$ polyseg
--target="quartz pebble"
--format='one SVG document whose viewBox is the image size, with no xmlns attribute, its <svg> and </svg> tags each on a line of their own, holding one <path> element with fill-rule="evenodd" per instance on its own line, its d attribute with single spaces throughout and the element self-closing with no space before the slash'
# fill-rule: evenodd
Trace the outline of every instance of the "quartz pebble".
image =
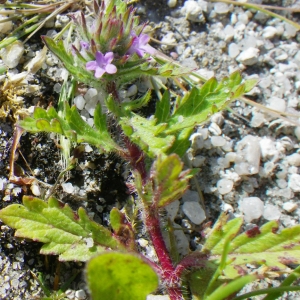
<svg viewBox="0 0 300 300">
<path fill-rule="evenodd" d="M 86 102 L 85 98 L 81 95 L 79 95 L 75 97 L 73 101 L 74 101 L 74 103 L 79 110 L 82 110 L 84 107 L 86 103 Z"/>
<path fill-rule="evenodd" d="M 285 112 L 286 108 L 286 101 L 280 98 L 276 97 L 271 97 L 268 101 L 269 104 L 266 106 L 274 110 L 282 112 Z"/>
<path fill-rule="evenodd" d="M 299 167 L 300 165 L 300 155 L 299 153 L 295 153 L 286 157 L 286 160 L 289 164 L 290 165 L 297 167 Z"/>
<path fill-rule="evenodd" d="M 184 202 L 182 209 L 184 213 L 190 220 L 192 222 L 197 225 L 201 224 L 206 218 L 204 210 L 202 208 L 198 202 L 190 201 Z"/>
<path fill-rule="evenodd" d="M 166 206 L 165 205 L 165 209 L 167 213 L 168 217 L 172 222 L 176 216 L 178 212 L 180 203 L 179 202 L 178 200 L 172 202 Z"/>
<path fill-rule="evenodd" d="M 260 156 L 260 152 L 259 139 L 256 137 L 251 135 L 247 135 L 237 144 L 236 149 L 237 149 L 234 169 L 235 169 L 236 173 L 240 175 L 245 175 L 256 174 L 259 172 Z"/>
<path fill-rule="evenodd" d="M 4 23 L 0 23 L 0 33 L 4 34 L 10 32 L 12 29 L 13 25 L 12 21 L 3 22 L 3 21 L 8 18 L 2 15 L 0 15 L 0 20 Z"/>
<path fill-rule="evenodd" d="M 296 210 L 298 206 L 297 205 L 296 203 L 289 201 L 290 202 L 285 202 L 282 207 L 283 209 L 289 213 L 290 213 Z"/>
<path fill-rule="evenodd" d="M 73 183 L 62 183 L 61 185 L 63 189 L 63 191 L 69 194 L 70 194 L 74 193 L 75 189 L 75 187 L 71 184 Z"/>
<path fill-rule="evenodd" d="M 182 13 L 185 15 L 186 19 L 187 19 L 193 22 L 204 22 L 205 20 L 204 16 L 203 15 L 201 6 L 195 1 L 191 0 L 183 2 L 185 3 L 182 9 Z"/>
<path fill-rule="evenodd" d="M 288 182 L 288 186 L 292 191 L 296 192 L 300 192 L 300 175 L 294 173 L 290 175 L 289 178 Z"/>
<path fill-rule="evenodd" d="M 85 291 L 81 289 L 82 290 L 77 290 L 75 293 L 75 299 L 78 300 L 76 299 L 81 300 L 86 299 L 86 295 Z"/>
<path fill-rule="evenodd" d="M 218 14 L 227 14 L 229 11 L 229 7 L 226 3 L 220 2 L 216 2 L 214 5 L 214 11 Z"/>
<path fill-rule="evenodd" d="M 266 204 L 264 208 L 263 217 L 267 220 L 269 221 L 274 220 L 278 220 L 280 218 L 281 214 L 281 213 L 277 206 L 270 204 Z"/>
<path fill-rule="evenodd" d="M 211 139 L 211 144 L 215 147 L 219 147 L 224 146 L 226 142 L 225 138 L 224 138 L 220 136 L 212 136 Z"/>
<path fill-rule="evenodd" d="M 18 40 L 18 41 L 15 42 L 11 44 L 5 48 L 1 50 L 1 56 L 4 63 L 6 65 L 10 68 L 14 68 L 18 65 L 21 58 L 25 50 L 22 42 Z"/>
<path fill-rule="evenodd" d="M 251 47 L 247 49 L 243 51 L 242 51 L 236 59 L 239 62 L 245 65 L 250 66 L 256 64 L 258 61 L 259 51 L 257 48 Z"/>
<path fill-rule="evenodd" d="M 240 50 L 239 46 L 235 43 L 231 43 L 230 45 L 229 43 L 228 50 L 228 54 L 231 58 L 235 58 L 239 55 L 240 51 Z"/>
<path fill-rule="evenodd" d="M 245 221 L 247 223 L 251 222 L 251 221 L 259 218 L 262 216 L 264 209 L 264 205 L 260 198 L 256 197 L 249 197 L 242 199 L 239 203 L 239 207 L 242 212 L 243 212 Z"/>
<path fill-rule="evenodd" d="M 232 190 L 233 186 L 233 181 L 231 180 L 226 179 L 222 179 L 217 182 L 217 188 L 219 192 L 219 193 L 223 195 L 228 193 Z"/>
</svg>

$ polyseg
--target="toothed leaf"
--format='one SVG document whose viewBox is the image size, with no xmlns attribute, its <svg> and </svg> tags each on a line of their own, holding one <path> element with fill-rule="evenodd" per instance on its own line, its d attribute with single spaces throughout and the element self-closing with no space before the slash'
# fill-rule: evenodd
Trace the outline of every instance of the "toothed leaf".
<svg viewBox="0 0 300 300">
<path fill-rule="evenodd" d="M 122 245 L 114 238 L 109 230 L 89 219 L 84 209 L 81 207 L 76 215 L 68 205 L 61 206 L 55 198 L 50 198 L 48 204 L 40 199 L 27 196 L 23 196 L 23 205 L 15 204 L 8 206 L 0 211 L 0 219 L 9 226 L 16 229 L 15 236 L 25 238 L 44 243 L 41 249 L 41 254 L 46 254 L 59 255 L 60 261 L 87 261 L 96 254 L 105 251 L 107 247 L 114 249 L 122 249 Z"/>
<path fill-rule="evenodd" d="M 287 266 L 296 264 L 300 264 L 300 224 L 290 228 L 286 228 L 277 233 L 278 225 L 277 221 L 271 221 L 267 223 L 260 228 L 256 227 L 238 235 L 242 224 L 242 218 L 237 218 L 227 222 L 228 216 L 223 214 L 217 222 L 208 237 L 203 247 L 202 251 L 210 255 L 209 260 L 218 262 L 221 256 L 225 241 L 231 235 L 230 249 L 227 258 L 233 261 L 225 269 L 224 276 L 232 279 L 248 272 L 245 266 L 247 263 L 259 266 L 265 266 L 267 271 L 279 272 L 288 271 Z"/>
</svg>

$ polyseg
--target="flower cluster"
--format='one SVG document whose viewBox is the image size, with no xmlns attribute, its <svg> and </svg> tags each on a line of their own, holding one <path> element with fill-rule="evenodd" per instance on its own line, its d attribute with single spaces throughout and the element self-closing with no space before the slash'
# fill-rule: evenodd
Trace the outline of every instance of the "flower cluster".
<svg viewBox="0 0 300 300">
<path fill-rule="evenodd" d="M 136 54 L 136 59 L 140 59 L 147 53 L 152 54 L 152 47 L 148 45 L 149 40 L 149 36 L 143 33 L 144 25 L 139 25 L 138 18 L 134 16 L 135 10 L 131 7 L 127 8 L 125 3 L 116 5 L 116 0 L 103 1 L 99 4 L 97 0 L 94 0 L 94 19 L 91 25 L 88 25 L 85 16 L 82 14 L 73 18 L 81 37 L 80 46 L 80 51 L 73 45 L 73 53 L 80 58 L 81 61 L 85 63 L 86 70 L 91 71 L 95 71 L 94 76 L 100 79 L 105 73 L 110 74 L 115 74 L 118 68 L 123 66 L 128 61 Z"/>
</svg>

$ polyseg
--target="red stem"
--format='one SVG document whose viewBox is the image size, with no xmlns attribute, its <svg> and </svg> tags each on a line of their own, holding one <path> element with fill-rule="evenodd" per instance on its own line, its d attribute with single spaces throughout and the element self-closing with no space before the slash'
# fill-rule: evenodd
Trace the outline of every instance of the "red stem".
<svg viewBox="0 0 300 300">
<path fill-rule="evenodd" d="M 144 205 L 145 219 L 145 223 L 146 229 L 149 235 L 158 258 L 161 267 L 156 266 L 161 270 L 159 274 L 168 291 L 171 300 L 182 300 L 183 298 L 180 288 L 180 279 L 177 275 L 170 256 L 165 244 L 161 231 L 157 205 L 157 199 L 153 199 L 153 205 L 151 206 Z M 145 165 L 145 157 L 143 151 L 139 149 L 139 147 L 131 142 L 126 135 L 123 139 L 129 154 L 124 156 L 131 164 L 133 168 L 139 172 L 141 176 L 143 184 L 146 184 L 148 177 Z M 112 82 L 107 84 L 107 93 L 111 93 L 116 102 L 120 103 L 120 99 L 114 82 Z M 160 195 L 153 195 L 156 197 Z"/>
</svg>

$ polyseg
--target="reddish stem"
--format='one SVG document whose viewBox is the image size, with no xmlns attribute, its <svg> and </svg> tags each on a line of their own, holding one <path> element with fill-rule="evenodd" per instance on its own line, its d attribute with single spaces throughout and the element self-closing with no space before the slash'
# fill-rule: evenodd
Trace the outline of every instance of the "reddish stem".
<svg viewBox="0 0 300 300">
<path fill-rule="evenodd" d="M 160 270 L 159 274 L 168 291 L 171 300 L 182 300 L 183 298 L 180 288 L 180 279 L 177 275 L 170 256 L 165 244 L 162 234 L 160 226 L 157 204 L 157 199 L 153 199 L 153 206 L 144 205 L 145 221 L 145 226 L 157 255 L 161 268 L 157 266 Z M 145 156 L 142 150 L 136 145 L 132 143 L 126 135 L 123 139 L 129 154 L 124 156 L 131 164 L 133 168 L 139 172 L 141 176 L 143 184 L 146 184 L 148 177 L 145 164 Z M 120 99 L 114 82 L 112 82 L 107 84 L 107 92 L 111 94 L 116 101 L 120 104 Z M 160 195 L 154 195 L 155 198 Z"/>
</svg>

